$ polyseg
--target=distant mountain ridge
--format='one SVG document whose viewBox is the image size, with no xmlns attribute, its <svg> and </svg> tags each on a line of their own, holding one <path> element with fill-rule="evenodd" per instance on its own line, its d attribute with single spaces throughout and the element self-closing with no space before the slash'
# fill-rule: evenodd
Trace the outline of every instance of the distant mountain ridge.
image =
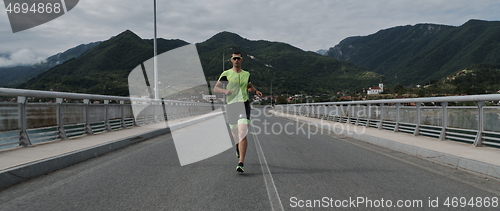
<svg viewBox="0 0 500 211">
<path fill-rule="evenodd" d="M 32 78 L 33 78 L 55 66 L 61 64 L 70 59 L 75 58 L 87 51 L 98 45 L 100 41 L 86 44 L 81 44 L 73 48 L 69 49 L 62 53 L 59 53 L 49 57 L 43 62 L 36 64 L 25 66 L 20 66 L 6 67 L 0 68 L 0 87 L 12 87 L 25 82 Z"/>
<path fill-rule="evenodd" d="M 267 94 L 271 94 L 271 82 L 273 87 L 272 94 L 296 94 L 300 93 L 313 95 L 330 94 L 338 91 L 347 90 L 355 91 L 359 90 L 363 87 L 378 83 L 380 76 L 363 68 L 358 67 L 349 62 L 341 61 L 325 56 L 318 55 L 317 53 L 305 51 L 286 43 L 266 41 L 267 40 L 249 40 L 231 32 L 221 32 L 201 43 L 196 44 L 205 75 L 209 81 L 216 81 L 222 70 L 222 57 L 223 51 L 226 58 L 225 69 L 231 68 L 231 64 L 228 59 L 232 51 L 237 50 L 243 53 L 244 60 L 243 69 L 251 72 L 252 83 L 260 90 Z"/>
<path fill-rule="evenodd" d="M 204 42 L 196 44 L 200 59 L 207 81 L 216 81 L 223 70 L 222 54 L 225 54 L 225 69 L 229 69 L 231 65 L 229 58 L 231 51 L 238 50 L 243 53 L 244 60 L 243 69 L 249 71 L 252 75 L 252 82 L 264 93 L 270 94 L 271 81 L 273 85 L 273 93 L 285 93 L 294 94 L 299 93 L 316 94 L 331 93 L 343 90 L 360 90 L 364 87 L 377 84 L 381 76 L 363 68 L 359 68 L 351 63 L 305 51 L 285 43 L 265 41 L 264 40 L 252 41 L 230 32 L 222 32 L 215 35 Z M 49 70 L 21 85 L 17 88 L 40 90 L 55 90 L 69 92 L 128 96 L 127 77 L 132 69 L 153 56 L 153 40 L 146 40 L 127 30 L 87 51 L 77 58 L 71 59 Z M 172 40 L 158 39 L 158 54 L 188 44 L 187 42 L 180 40 Z"/>
<path fill-rule="evenodd" d="M 78 57 L 68 60 L 62 64 L 58 65 L 23 84 L 20 85 L 16 88 L 39 90 L 54 90 L 68 92 L 128 96 L 128 89 L 127 78 L 130 71 L 142 62 L 153 57 L 153 40 L 144 40 L 131 31 L 127 30 L 101 43 L 93 48 L 87 51 Z M 158 54 L 187 44 L 187 42 L 180 40 L 172 40 L 158 39 Z"/>
<path fill-rule="evenodd" d="M 337 45 L 328 50 L 328 56 L 341 60 L 349 61 L 359 66 L 367 68 L 377 73 L 385 76 L 385 80 L 394 84 L 399 83 L 407 86 L 412 85 L 429 83 L 429 81 L 438 80 L 464 69 L 474 64 L 491 63 L 500 65 L 500 21 L 471 20 L 458 27 L 434 24 L 419 24 L 412 26 L 402 26 L 381 30 L 374 34 L 366 36 L 350 37 L 343 40 Z"/>
<path fill-rule="evenodd" d="M 319 50 L 318 50 L 315 52 L 321 55 L 327 55 L 328 51 L 329 50 L 321 49 Z"/>
</svg>

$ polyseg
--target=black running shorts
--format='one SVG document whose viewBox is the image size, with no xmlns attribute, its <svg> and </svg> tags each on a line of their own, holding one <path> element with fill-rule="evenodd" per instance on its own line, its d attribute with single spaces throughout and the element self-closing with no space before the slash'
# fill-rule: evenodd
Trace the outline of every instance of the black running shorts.
<svg viewBox="0 0 500 211">
<path fill-rule="evenodd" d="M 233 103 L 226 105 L 226 111 L 228 122 L 231 125 L 236 125 L 242 123 L 244 123 L 249 124 L 251 107 L 250 109 L 250 106 L 249 101 L 244 101 L 246 102 L 239 102 Z"/>
</svg>

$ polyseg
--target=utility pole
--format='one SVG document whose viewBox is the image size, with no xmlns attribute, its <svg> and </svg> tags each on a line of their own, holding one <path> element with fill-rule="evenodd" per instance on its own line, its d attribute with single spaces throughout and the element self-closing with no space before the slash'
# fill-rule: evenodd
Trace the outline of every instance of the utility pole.
<svg viewBox="0 0 500 211">
<path fill-rule="evenodd" d="M 159 99 L 159 95 L 158 78 L 158 74 L 157 57 L 157 33 L 156 14 L 156 0 L 154 0 L 154 99 Z"/>
<path fill-rule="evenodd" d="M 272 88 L 272 84 L 273 80 L 271 79 L 270 89 L 271 99 L 271 107 L 273 107 L 273 97 Z"/>
</svg>

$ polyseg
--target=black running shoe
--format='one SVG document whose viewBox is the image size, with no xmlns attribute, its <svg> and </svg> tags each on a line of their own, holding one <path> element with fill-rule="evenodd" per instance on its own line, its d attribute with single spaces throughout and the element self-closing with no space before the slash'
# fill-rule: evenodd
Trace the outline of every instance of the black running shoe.
<svg viewBox="0 0 500 211">
<path fill-rule="evenodd" d="M 245 172 L 244 171 L 244 167 L 243 163 L 240 162 L 240 164 L 239 162 L 236 168 L 236 172 L 237 171 L 241 173 Z"/>
</svg>

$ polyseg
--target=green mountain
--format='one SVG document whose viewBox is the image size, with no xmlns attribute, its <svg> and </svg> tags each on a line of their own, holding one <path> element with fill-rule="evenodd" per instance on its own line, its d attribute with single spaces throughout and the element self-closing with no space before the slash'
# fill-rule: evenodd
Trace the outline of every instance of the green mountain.
<svg viewBox="0 0 500 211">
<path fill-rule="evenodd" d="M 455 73 L 449 76 L 444 79 L 432 84 L 426 88 L 430 90 L 431 93 L 436 94 L 444 94 L 442 95 L 451 94 L 461 95 L 464 94 L 470 95 L 479 94 L 496 94 L 500 93 L 500 83 L 497 82 L 500 81 L 500 64 L 480 64 L 476 65 L 472 65 L 465 69 Z"/>
<path fill-rule="evenodd" d="M 26 66 L 22 66 L 6 67 L 0 68 L 0 87 L 12 87 L 25 82 L 32 78 L 33 78 L 55 66 L 64 62 L 70 59 L 75 58 L 87 51 L 98 45 L 101 42 L 94 42 L 87 44 L 82 44 L 68 50 L 62 53 L 59 53 L 48 58 L 43 62 L 37 64 Z"/>
<path fill-rule="evenodd" d="M 299 93 L 318 94 L 331 93 L 344 90 L 358 91 L 365 87 L 379 83 L 380 76 L 364 68 L 360 68 L 349 62 L 342 61 L 326 56 L 322 56 L 312 52 L 306 52 L 288 44 L 261 40 L 253 41 L 243 38 L 236 34 L 227 32 L 222 32 L 203 42 L 196 44 L 202 66 L 208 81 L 216 81 L 223 70 L 222 54 L 225 53 L 225 69 L 229 69 L 231 65 L 229 58 L 233 50 L 240 50 L 244 55 L 243 68 L 252 74 L 252 83 L 267 95 L 270 94 L 271 81 L 273 81 L 273 93 L 295 94 Z M 102 43 L 78 57 L 70 60 L 47 71 L 35 78 L 19 86 L 18 88 L 39 90 L 53 90 L 82 93 L 127 96 L 128 90 L 127 77 L 131 70 L 153 56 L 153 41 L 142 39 L 132 32 L 128 30 Z M 158 39 L 158 54 L 188 44 L 180 40 L 172 40 Z"/>
<path fill-rule="evenodd" d="M 359 66 L 367 68 L 377 73 L 385 76 L 386 81 L 394 84 L 400 83 L 406 86 L 420 84 L 426 84 L 430 81 L 438 80 L 464 69 L 472 65 L 486 63 L 500 64 L 500 21 L 492 21 L 471 20 L 459 27 L 431 24 L 419 24 L 412 26 L 401 26 L 383 30 L 368 36 L 346 38 L 337 45 L 329 49 L 328 55 L 334 58 L 351 62 Z"/>
<path fill-rule="evenodd" d="M 128 90 L 127 78 L 130 71 L 144 61 L 153 56 L 153 40 L 144 40 L 129 30 L 127 30 L 87 51 L 77 58 L 71 59 L 41 74 L 37 77 L 22 84 L 17 88 L 40 90 L 56 90 L 66 92 L 128 96 Z M 158 54 L 187 44 L 189 43 L 179 40 L 172 40 L 158 39 Z"/>
<path fill-rule="evenodd" d="M 274 94 L 296 94 L 301 93 L 318 95 L 345 90 L 356 91 L 368 86 L 377 84 L 380 78 L 378 74 L 371 72 L 364 68 L 360 68 L 349 62 L 341 61 L 312 52 L 307 52 L 285 43 L 265 41 L 263 40 L 254 41 L 243 38 L 236 34 L 228 32 L 221 32 L 204 42 L 197 44 L 197 46 L 203 68 L 208 80 L 216 80 L 222 71 L 222 59 L 223 51 L 226 58 L 225 69 L 229 69 L 232 66 L 228 59 L 232 51 L 237 50 L 244 54 L 243 69 L 251 72 L 252 82 L 255 86 L 266 94 L 270 94 L 271 80 Z"/>
</svg>

